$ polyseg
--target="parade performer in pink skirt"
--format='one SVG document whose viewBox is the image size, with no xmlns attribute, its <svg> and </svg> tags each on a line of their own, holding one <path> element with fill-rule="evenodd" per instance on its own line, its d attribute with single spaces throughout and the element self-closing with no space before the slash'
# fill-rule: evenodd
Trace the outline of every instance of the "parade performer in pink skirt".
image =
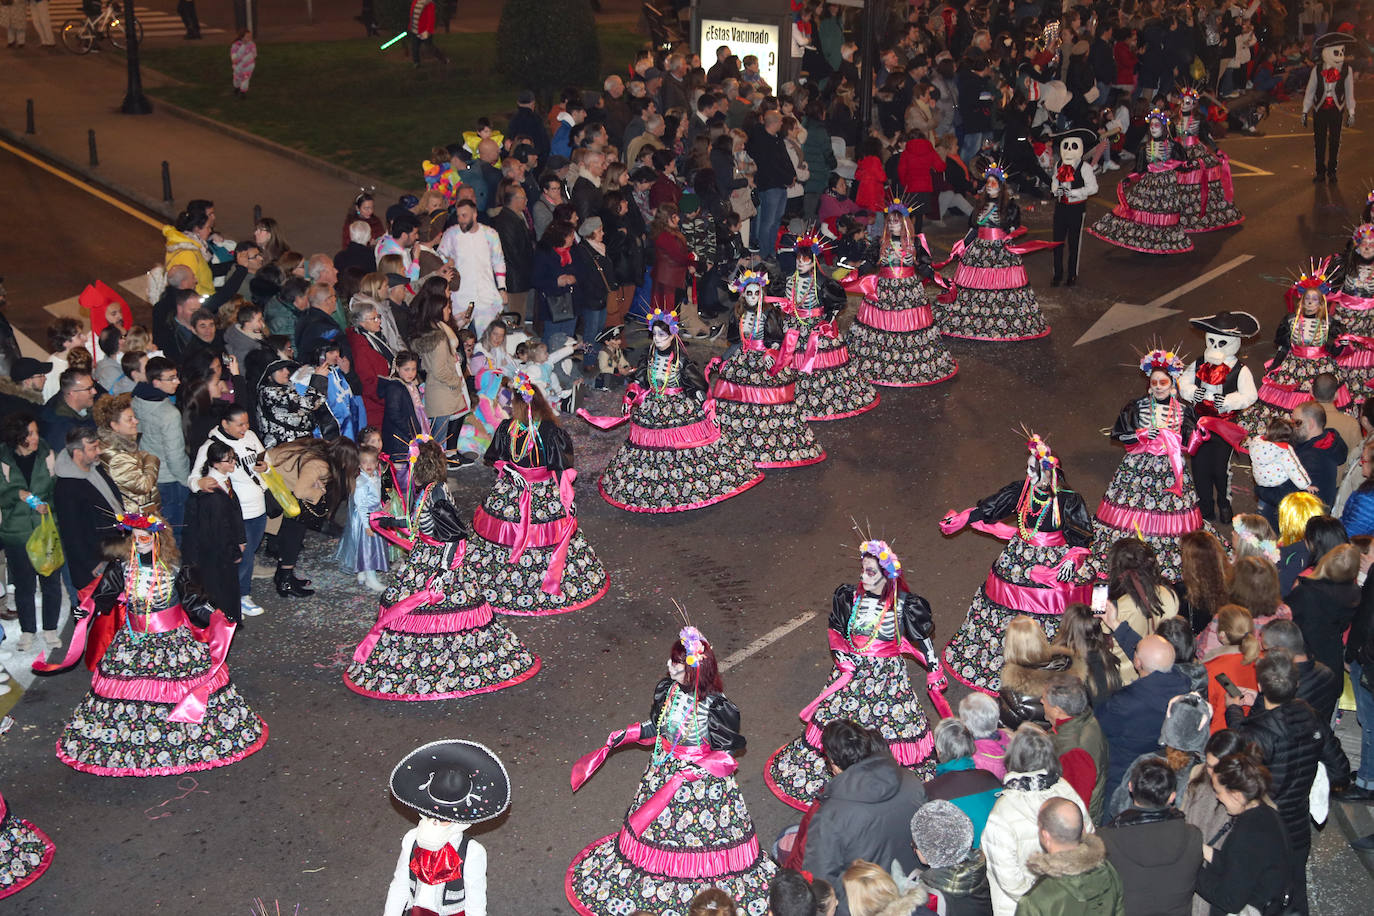
<svg viewBox="0 0 1374 916">
<path fill-rule="evenodd" d="M 603 746 L 575 762 L 570 781 L 575 792 L 600 766 L 612 749 L 635 744 L 651 746 L 651 759 L 618 832 L 595 841 L 576 856 L 566 873 L 565 892 L 575 912 L 584 916 L 623 916 L 637 910 L 685 915 L 692 897 L 707 887 L 718 887 L 735 899 L 742 913 L 753 915 L 767 912 L 769 882 L 778 868 L 761 846 L 734 774 L 739 766 L 731 753 L 745 749 L 738 708 L 725 696 L 713 647 L 695 627 L 687 625 L 671 648 L 666 677 L 655 686 L 649 718 L 611 733 Z"/>
<path fill-rule="evenodd" d="M 45 872 L 51 863 L 55 848 L 50 838 L 40 829 L 30 822 L 17 816 L 9 807 L 4 797 L 0 795 L 0 900 L 16 894 L 35 881 Z"/>
<path fill-rule="evenodd" d="M 1110 244 L 1129 250 L 1152 254 L 1178 254 L 1192 251 L 1195 245 L 1182 228 L 1182 195 L 1180 191 L 1180 169 L 1190 168 L 1181 145 L 1169 137 L 1170 118 L 1168 112 L 1153 108 L 1146 117 L 1148 135 L 1138 147 L 1134 163 L 1137 171 L 1117 185 L 1118 206 L 1100 218 L 1088 229 L 1089 233 Z"/>
<path fill-rule="evenodd" d="M 609 587 L 606 572 L 579 527 L 574 505 L 573 485 L 578 472 L 573 468 L 573 443 L 538 388 L 522 373 L 512 381 L 511 417 L 500 422 L 484 459 L 498 470 L 494 488 L 475 513 L 463 568 L 476 582 L 493 611 L 504 614 L 541 616 L 579 610 L 599 600 Z"/>
<path fill-rule="evenodd" d="M 124 557 L 109 560 L 100 578 L 82 591 L 74 637 L 65 658 L 56 665 L 34 662 L 34 672 L 46 675 L 71 668 L 85 655 L 92 672 L 92 688 L 68 720 L 56 745 L 57 758 L 75 770 L 105 776 L 153 776 L 174 775 L 232 764 L 262 749 L 269 734 L 265 723 L 236 692 L 225 662 L 236 629 L 201 589 L 194 567 L 182 565 L 168 526 L 156 516 L 119 515 L 119 527 L 132 533 Z"/>
<path fill-rule="evenodd" d="M 848 719 L 883 735 L 895 760 L 927 779 L 934 775 L 934 738 L 908 674 L 904 656 L 910 656 L 929 669 L 927 680 L 931 697 L 942 717 L 952 714 L 942 695 L 947 683 L 930 637 L 934 629 L 930 605 L 923 597 L 908 592 L 901 561 L 885 541 L 870 540 L 860 544 L 861 572 L 859 585 L 843 584 L 834 592 L 827 633 L 834 664 L 827 686 L 799 715 L 805 727 L 803 735 L 777 750 L 769 759 L 765 773 L 766 784 L 782 801 L 800 810 L 807 810 L 833 775 L 822 749 L 822 728 L 835 719 Z"/>
<path fill-rule="evenodd" d="M 1169 581 L 1182 580 L 1179 537 L 1204 525 L 1188 460 L 1202 440 L 1195 435 L 1197 419 L 1193 406 L 1177 397 L 1176 381 L 1186 367 L 1179 355 L 1156 348 L 1143 356 L 1139 367 L 1149 380 L 1148 392 L 1124 405 L 1111 432 L 1111 438 L 1125 447 L 1126 455 L 1108 486 L 1094 519 L 1091 568 L 1097 576 L 1107 576 L 1107 556 L 1113 544 L 1120 538 L 1140 538 L 1155 550 L 1162 576 Z"/>
<path fill-rule="evenodd" d="M 1334 309 L 1335 316 L 1344 327 L 1346 338 L 1351 345 L 1336 360 L 1342 371 L 1352 399 L 1352 408 L 1358 408 L 1374 391 L 1374 224 L 1364 223 L 1355 229 L 1340 265 L 1341 284 L 1339 290 L 1328 294 L 1327 301 Z"/>
<path fill-rule="evenodd" d="M 374 699 L 425 701 L 464 697 L 514 686 L 532 677 L 540 668 L 540 659 L 524 647 L 516 635 L 495 618 L 473 576 L 464 570 L 468 532 L 446 492 L 447 464 L 442 448 L 427 435 L 410 443 L 409 478 L 412 491 L 409 518 L 396 519 L 374 514 L 373 530 L 409 551 L 382 600 L 377 621 L 355 651 L 343 681 L 349 689 Z"/>
<path fill-rule="evenodd" d="M 1007 185 L 1004 169 L 992 165 L 984 174 L 984 186 L 969 220 L 970 232 L 952 248 L 950 259 L 937 266 L 943 267 L 955 258 L 959 262 L 950 290 L 938 297 L 934 306 L 936 325 L 944 336 L 989 341 L 1021 341 L 1047 336 L 1050 331 L 1020 258 L 1023 253 L 1054 247 L 1056 243 L 1039 241 L 1015 244 L 1011 241 L 1026 231 L 1020 224 L 1020 210 Z"/>
<path fill-rule="evenodd" d="M 1199 95 L 1196 89 L 1187 86 L 1181 90 L 1176 121 L 1176 136 L 1189 162 L 1195 167 L 1177 174 L 1183 197 L 1182 228 L 1187 233 L 1207 232 L 1237 225 L 1245 218 L 1235 206 L 1231 171 L 1226 154 L 1217 148 L 1212 140 L 1206 119 L 1198 109 Z"/>
<path fill-rule="evenodd" d="M 1267 370 L 1260 384 L 1257 401 L 1245 412 L 1240 423 L 1252 435 L 1262 435 L 1271 419 L 1288 417 L 1294 407 L 1311 399 L 1312 382 L 1320 373 L 1329 373 L 1344 378 L 1337 361 L 1354 349 L 1343 322 L 1330 314 L 1327 295 L 1329 291 L 1329 257 L 1305 272 L 1287 293 L 1289 313 L 1279 325 L 1275 334 L 1275 354 L 1265 365 Z M 1344 409 L 1351 401 L 1351 391 L 1343 383 L 1335 399 L 1335 406 Z"/>
<path fill-rule="evenodd" d="M 710 382 L 710 397 L 715 401 L 716 419 L 724 438 L 733 441 L 757 467 L 766 469 L 798 467 L 818 463 L 826 456 L 796 402 L 797 373 L 791 362 L 800 335 L 796 330 L 785 332 L 778 303 L 786 300 L 766 298 L 767 275 L 745 270 L 731 285 L 739 297 L 735 312 L 740 334 L 740 350 L 722 360 L 713 358 L 705 370 Z"/>
<path fill-rule="evenodd" d="M 858 278 L 847 289 L 864 293 L 863 303 L 848 331 L 849 348 L 862 376 L 876 385 L 887 387 L 920 387 L 952 379 L 959 368 L 933 323 L 933 315 L 924 293 L 925 278 L 934 276 L 925 236 L 914 231 L 908 205 L 896 199 L 888 205 L 879 249 L 877 273 Z"/>
<path fill-rule="evenodd" d="M 1040 435 L 1029 434 L 1026 478 L 1012 482 L 966 511 L 948 513 L 941 523 L 941 531 L 948 537 L 968 526 L 1007 542 L 972 601 L 966 620 L 945 648 L 943 658 L 949 673 L 967 686 L 995 696 L 1000 689 L 1003 637 L 1008 623 L 1017 616 L 1032 616 L 1049 637 L 1054 635 L 1066 605 L 1090 599 L 1090 588 L 1079 581 L 1078 568 L 1087 557 L 1092 525 L 1082 496 L 1069 488 L 1060 462 Z"/>
<path fill-rule="evenodd" d="M 646 320 L 652 335 L 652 345 L 633 382 L 627 387 L 622 417 L 595 417 L 582 408 L 577 414 L 600 429 L 610 429 L 629 422 L 629 437 L 612 458 L 597 484 L 605 501 L 626 511 L 654 513 L 680 512 L 712 505 L 739 494 L 762 481 L 764 476 L 733 441 L 723 436 L 714 418 L 715 403 L 707 397 L 707 383 L 699 368 L 688 358 L 680 339 L 677 313 L 654 310 Z"/>
</svg>

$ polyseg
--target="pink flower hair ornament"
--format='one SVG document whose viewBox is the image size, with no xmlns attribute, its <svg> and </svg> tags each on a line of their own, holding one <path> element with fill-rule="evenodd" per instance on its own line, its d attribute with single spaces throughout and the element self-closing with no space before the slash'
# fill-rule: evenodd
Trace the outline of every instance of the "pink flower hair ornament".
<svg viewBox="0 0 1374 916">
<path fill-rule="evenodd" d="M 900 559 L 885 541 L 879 540 L 867 540 L 860 544 L 860 556 L 871 556 L 875 558 L 885 578 L 895 580 L 901 576 L 902 566 Z"/>
<path fill-rule="evenodd" d="M 684 659 L 685 665 L 693 668 L 698 667 L 705 650 L 710 645 L 701 632 L 694 626 L 689 625 L 682 628 L 679 633 L 679 640 L 682 644 L 685 652 Z"/>
</svg>

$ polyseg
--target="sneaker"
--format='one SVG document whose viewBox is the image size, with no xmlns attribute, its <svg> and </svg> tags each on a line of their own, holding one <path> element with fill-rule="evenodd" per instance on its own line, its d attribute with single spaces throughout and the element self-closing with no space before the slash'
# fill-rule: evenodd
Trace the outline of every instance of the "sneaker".
<svg viewBox="0 0 1374 916">
<path fill-rule="evenodd" d="M 241 614 L 245 617 L 252 617 L 261 616 L 265 611 L 262 607 L 252 600 L 251 596 L 245 596 L 241 598 Z"/>
<path fill-rule="evenodd" d="M 36 638 L 34 633 L 22 632 L 17 641 L 16 646 L 16 651 L 21 652 L 25 652 L 32 649 Z"/>
<path fill-rule="evenodd" d="M 59 648 L 62 644 L 62 640 L 59 634 L 56 630 L 44 630 L 42 635 L 46 645 L 50 648 Z"/>
<path fill-rule="evenodd" d="M 1104 167 L 1109 171 L 1119 170 L 1121 166 L 1111 159 L 1109 158 L 1104 160 Z"/>
<path fill-rule="evenodd" d="M 10 685 L 6 683 L 0 683 L 0 696 L 4 695 L 9 693 L 12 689 Z"/>
<path fill-rule="evenodd" d="M 0 683 L 8 682 L 11 678 L 10 674 L 4 669 L 0 667 Z"/>
</svg>

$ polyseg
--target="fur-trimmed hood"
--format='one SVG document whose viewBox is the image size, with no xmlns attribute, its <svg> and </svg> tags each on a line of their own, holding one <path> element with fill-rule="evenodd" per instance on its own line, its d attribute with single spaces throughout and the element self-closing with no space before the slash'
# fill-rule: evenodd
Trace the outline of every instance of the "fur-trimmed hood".
<svg viewBox="0 0 1374 916">
<path fill-rule="evenodd" d="M 1087 675 L 1086 664 L 1079 658 L 1067 650 L 1052 645 L 1053 658 L 1041 667 L 1028 667 L 1005 662 L 1001 674 L 1001 683 L 1004 688 L 1008 688 L 1023 696 L 1029 696 L 1038 700 L 1049 680 L 1059 673 L 1070 673 L 1086 681 Z"/>
<path fill-rule="evenodd" d="M 919 887 L 909 891 L 876 912 L 875 916 L 911 916 L 920 909 L 924 909 L 930 896 L 923 887 Z"/>
<path fill-rule="evenodd" d="M 1079 845 L 1071 849 L 1054 853 L 1042 851 L 1031 854 L 1027 860 L 1027 869 L 1036 875 L 1049 878 L 1063 878 L 1084 875 L 1106 862 L 1106 848 L 1101 839 L 1094 834 L 1086 834 Z"/>
<path fill-rule="evenodd" d="M 41 408 L 44 403 L 41 391 L 36 391 L 28 389 L 6 377 L 0 375 L 0 396 L 8 396 L 28 401 Z"/>
</svg>

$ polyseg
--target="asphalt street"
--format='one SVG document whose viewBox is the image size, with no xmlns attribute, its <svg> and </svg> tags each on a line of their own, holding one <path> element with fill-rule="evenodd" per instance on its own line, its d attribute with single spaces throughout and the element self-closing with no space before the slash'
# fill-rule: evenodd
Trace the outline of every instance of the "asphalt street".
<svg viewBox="0 0 1374 916">
<path fill-rule="evenodd" d="M 314 599 L 279 600 L 261 581 L 255 595 L 269 611 L 239 632 L 229 662 L 238 689 L 270 725 L 266 749 L 236 765 L 180 778 L 112 779 L 71 772 L 52 753 L 62 722 L 89 686 L 84 668 L 34 683 L 12 713 L 17 725 L 0 740 L 0 789 L 13 808 L 51 834 L 58 850 L 48 875 L 4 904 L 6 914 L 243 913 L 256 897 L 310 914 L 378 913 L 410 815 L 389 799 L 386 776 L 408 749 L 442 737 L 468 737 L 494 747 L 512 775 L 514 799 L 510 814 L 473 832 L 487 848 L 493 914 L 568 913 L 562 878 L 569 860 L 589 842 L 615 830 L 648 758 L 642 750 L 620 750 L 576 796 L 568 789 L 569 766 L 614 729 L 643 717 L 679 623 L 672 601 L 679 601 L 724 658 L 775 634 L 726 673 L 726 690 L 740 707 L 750 750 L 740 758 L 739 780 L 765 844 L 796 817 L 763 784 L 765 758 L 799 732 L 796 712 L 820 690 L 828 671 L 824 624 L 834 586 L 857 576 L 855 523 L 894 544 L 910 582 L 934 606 L 938 644 L 951 638 L 1000 544 L 971 532 L 945 540 L 936 525 L 947 509 L 969 506 L 1024 472 L 1023 423 L 1045 436 L 1060 456 L 1072 484 L 1094 506 L 1122 455 L 1103 435 L 1123 403 L 1145 389 L 1134 361 L 1156 338 L 1195 354 L 1202 343 L 1185 318 L 1230 308 L 1252 310 L 1265 328 L 1246 353 L 1257 372 L 1282 311 L 1284 284 L 1310 258 L 1340 249 L 1364 202 L 1370 135 L 1347 132 L 1342 185 L 1310 184 L 1310 140 L 1287 115 L 1264 124 L 1273 137 L 1222 142 L 1236 161 L 1235 196 L 1247 219 L 1241 228 L 1196 237 L 1196 252 L 1166 259 L 1128 253 L 1086 237 L 1079 287 L 1051 290 L 1048 253 L 1026 259 L 1054 332 L 1045 340 L 1003 346 L 955 342 L 959 377 L 933 389 L 884 390 L 881 407 L 861 417 L 815 427 L 830 457 L 815 467 L 770 473 L 762 485 L 721 505 L 683 515 L 645 517 L 614 510 L 596 496 L 592 481 L 623 433 L 593 433 L 576 420 L 581 526 L 611 573 L 609 594 L 593 607 L 561 617 L 507 621 L 543 659 L 543 671 L 520 687 L 477 698 L 428 704 L 375 702 L 347 691 L 340 680 L 345 661 L 375 618 L 376 602 L 332 566 L 332 547 L 312 536 L 303 568 L 321 587 Z M 137 275 L 161 257 L 153 227 L 0 150 L 0 186 L 10 190 L 0 240 L 11 322 L 41 343 L 49 305 L 75 295 L 93 278 L 114 283 Z M 1370 898 L 1369 878 L 1332 823 L 1316 846 L 1314 913 L 1358 913 Z M 1169 304 L 1180 313 L 1074 346 L 1115 302 L 1144 305 L 1245 254 L 1252 258 Z M 452 478 L 458 505 L 474 508 L 491 482 L 491 471 L 471 468 Z M 930 228 L 932 247 L 942 252 L 961 231 L 951 218 L 948 229 Z M 1048 235 L 1049 208 L 1026 208 L 1032 232 Z M 1089 219 L 1115 202 L 1110 175 Z M 774 632 L 804 613 L 816 615 L 778 638 Z M 1368 833 L 1368 813 L 1354 810 L 1355 829 Z"/>
</svg>

